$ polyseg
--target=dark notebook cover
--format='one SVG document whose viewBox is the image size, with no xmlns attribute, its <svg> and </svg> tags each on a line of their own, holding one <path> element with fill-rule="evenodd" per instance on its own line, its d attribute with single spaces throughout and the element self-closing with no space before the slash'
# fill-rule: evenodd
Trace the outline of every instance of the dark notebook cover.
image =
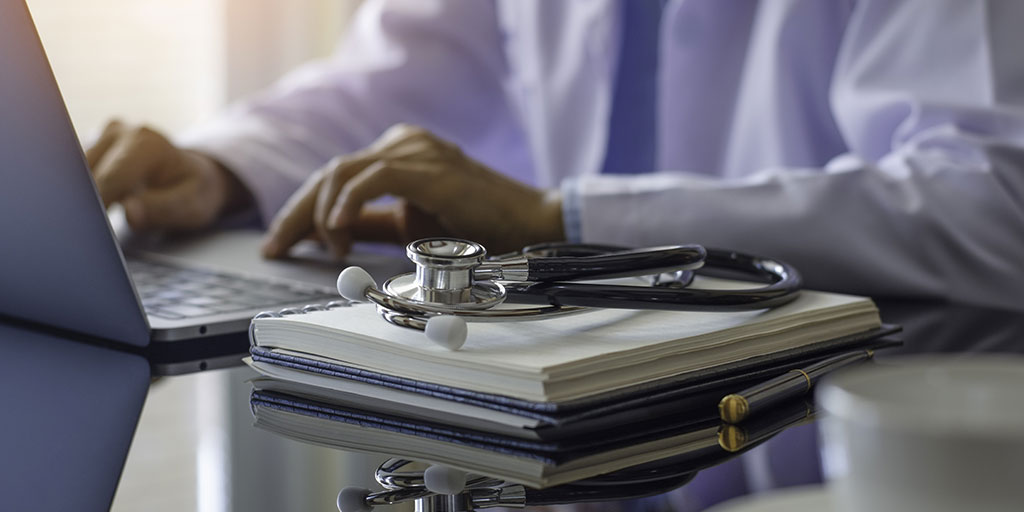
<svg viewBox="0 0 1024 512">
<path fill-rule="evenodd" d="M 630 420 L 659 417 L 668 412 L 685 408 L 689 410 L 703 408 L 715 413 L 718 399 L 727 394 L 843 351 L 894 346 L 900 342 L 885 338 L 901 330 L 898 326 L 884 325 L 877 329 L 754 358 L 645 383 L 567 402 L 537 402 L 414 380 L 351 367 L 340 363 L 330 363 L 276 352 L 257 346 L 250 347 L 253 360 L 318 374 L 361 382 L 468 404 L 540 420 L 555 427 L 586 421 L 585 429 L 592 429 L 602 424 L 615 425 Z"/>
</svg>

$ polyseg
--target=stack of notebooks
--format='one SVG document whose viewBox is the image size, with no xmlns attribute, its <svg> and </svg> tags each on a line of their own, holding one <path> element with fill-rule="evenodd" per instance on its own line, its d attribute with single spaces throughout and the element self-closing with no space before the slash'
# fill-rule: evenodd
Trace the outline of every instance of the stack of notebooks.
<svg viewBox="0 0 1024 512">
<path fill-rule="evenodd" d="M 718 435 L 717 402 L 722 396 L 842 351 L 877 346 L 897 328 L 881 325 L 875 305 L 866 298 L 804 290 L 795 302 L 770 310 L 730 313 L 604 310 L 531 322 L 471 324 L 465 348 L 453 352 L 430 343 L 421 332 L 395 327 L 380 319 L 373 305 L 363 304 L 253 320 L 250 365 L 267 378 L 256 380 L 252 403 L 260 426 L 322 444 L 400 456 L 416 455 L 416 459 L 473 470 L 540 488 L 688 452 Z M 704 278 L 700 286 L 721 287 L 732 284 Z M 498 462 L 492 465 L 478 463 L 484 459 Z"/>
</svg>

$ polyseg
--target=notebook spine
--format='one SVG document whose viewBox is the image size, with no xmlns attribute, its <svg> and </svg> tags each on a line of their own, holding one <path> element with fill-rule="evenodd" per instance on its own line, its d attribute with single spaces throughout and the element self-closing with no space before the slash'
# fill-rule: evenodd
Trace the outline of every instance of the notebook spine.
<svg viewBox="0 0 1024 512">
<path fill-rule="evenodd" d="M 285 316 L 298 315 L 319 311 L 323 311 L 345 307 L 349 307 L 353 302 L 344 299 L 340 299 L 321 304 L 310 304 L 300 307 L 285 308 L 277 311 L 267 311 L 261 312 L 254 316 L 249 326 L 248 333 L 250 342 L 250 346 L 256 346 L 255 333 L 255 320 L 269 318 L 280 318 Z"/>
</svg>

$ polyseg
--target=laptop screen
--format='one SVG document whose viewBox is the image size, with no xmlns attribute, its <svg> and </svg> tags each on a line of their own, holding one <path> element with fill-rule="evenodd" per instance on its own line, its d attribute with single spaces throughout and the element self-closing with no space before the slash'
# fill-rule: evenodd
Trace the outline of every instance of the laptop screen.
<svg viewBox="0 0 1024 512">
<path fill-rule="evenodd" d="M 4 242 L 0 257 L 0 313 L 128 344 L 146 345 L 150 332 L 85 162 L 84 157 L 28 11 L 23 2 L 0 2 L 0 236 Z"/>
</svg>

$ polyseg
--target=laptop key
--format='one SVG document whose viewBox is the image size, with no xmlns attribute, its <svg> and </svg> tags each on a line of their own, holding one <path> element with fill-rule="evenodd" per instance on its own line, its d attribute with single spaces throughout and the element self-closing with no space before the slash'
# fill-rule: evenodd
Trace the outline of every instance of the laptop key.
<svg viewBox="0 0 1024 512">
<path fill-rule="evenodd" d="M 203 294 L 204 297 L 211 297 L 218 298 L 229 297 L 241 293 L 237 290 L 223 287 L 213 287 L 204 291 Z"/>
<path fill-rule="evenodd" d="M 231 302 L 242 304 L 247 307 L 252 307 L 281 304 L 285 304 L 286 300 L 282 300 L 269 297 L 250 295 L 238 295 L 230 297 Z"/>
<path fill-rule="evenodd" d="M 151 308 L 147 307 L 145 312 L 149 315 L 155 316 L 161 318 L 173 320 L 185 318 L 183 316 L 178 314 L 166 311 L 160 308 Z"/>
<path fill-rule="evenodd" d="M 212 311 L 206 308 L 184 304 L 178 304 L 176 305 L 170 305 L 159 308 L 161 312 L 177 314 L 186 317 L 206 316 L 212 314 Z"/>
<path fill-rule="evenodd" d="M 205 283 L 190 281 L 184 281 L 175 284 L 174 287 L 176 289 L 189 292 L 193 292 L 197 294 L 203 293 L 208 287 Z"/>
<path fill-rule="evenodd" d="M 250 309 L 254 309 L 253 306 L 231 302 L 224 302 L 222 303 L 214 304 L 206 307 L 209 309 L 217 313 L 225 313 L 237 311 Z"/>
<path fill-rule="evenodd" d="M 199 306 L 209 306 L 216 305 L 222 301 L 216 298 L 207 296 L 200 296 L 198 297 L 189 297 L 182 300 L 181 303 L 186 305 Z"/>
<path fill-rule="evenodd" d="M 137 291 L 139 295 L 144 297 L 151 296 L 160 291 L 160 287 L 148 284 L 146 285 L 141 285 L 137 287 Z"/>
<path fill-rule="evenodd" d="M 161 291 L 153 295 L 153 298 L 161 299 L 169 301 L 180 301 L 188 297 L 190 294 L 179 290 L 171 289 Z"/>
<path fill-rule="evenodd" d="M 163 299 L 157 298 L 144 298 L 142 301 L 143 306 L 148 310 L 150 308 L 157 308 L 164 305 L 169 304 L 169 302 Z"/>
</svg>

